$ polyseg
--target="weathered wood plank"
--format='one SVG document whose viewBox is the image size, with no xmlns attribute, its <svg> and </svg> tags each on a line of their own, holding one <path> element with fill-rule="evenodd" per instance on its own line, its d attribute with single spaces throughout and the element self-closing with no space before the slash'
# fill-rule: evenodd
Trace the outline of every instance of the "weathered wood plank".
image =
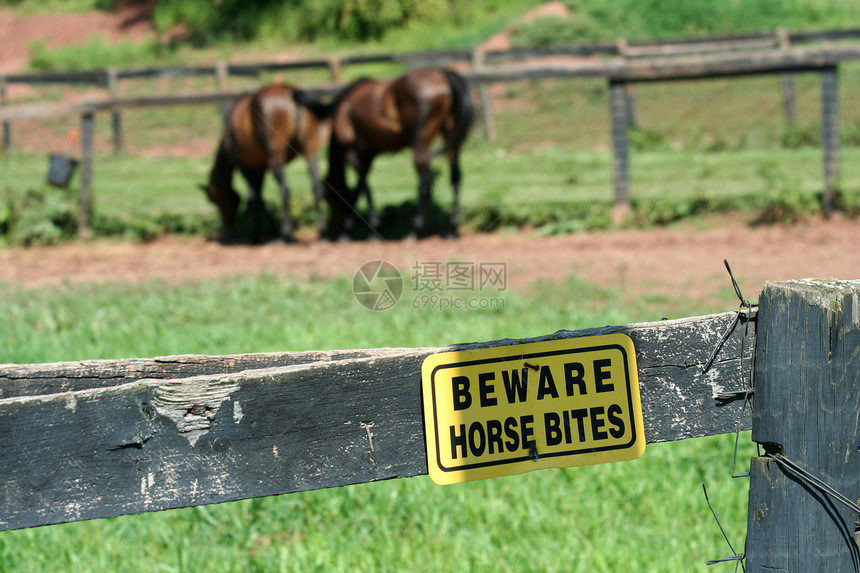
<svg viewBox="0 0 860 573">
<path fill-rule="evenodd" d="M 65 363 L 56 367 L 61 386 L 83 379 L 86 389 L 55 393 L 29 393 L 19 389 L 15 397 L 0 398 L 0 530 L 196 505 L 423 474 L 427 473 L 421 404 L 420 367 L 431 353 L 456 349 L 507 345 L 524 341 L 504 340 L 487 343 L 437 348 L 322 353 L 299 353 L 292 366 L 238 371 L 270 361 L 290 362 L 284 354 L 205 358 L 185 357 L 147 361 Z M 537 340 L 626 332 L 636 343 L 646 439 L 655 442 L 723 433 L 750 427 L 748 418 L 740 419 L 742 402 L 724 403 L 714 398 L 718 392 L 742 387 L 740 358 L 744 328 L 738 328 L 723 346 L 713 366 L 704 374 L 701 369 L 734 317 L 734 312 L 703 317 L 576 331 L 562 331 Z M 52 390 L 45 377 L 53 365 L 0 366 L 4 386 L 24 373 L 46 392 Z M 196 368 L 210 373 L 182 378 L 156 379 L 154 375 L 162 364 L 168 373 L 192 374 Z M 373 453 L 361 422 L 373 422 Z M 116 384 L 103 385 L 110 372 L 117 374 Z M 749 356 L 754 328 L 743 346 Z M 228 367 L 231 373 L 211 373 Z"/>
<path fill-rule="evenodd" d="M 752 439 L 762 445 L 766 454 L 782 454 L 854 502 L 860 497 L 860 350 L 860 281 L 806 281 L 765 284 L 760 298 L 759 331 L 755 364 L 755 391 Z M 857 571 L 860 567 L 860 554 L 855 538 L 855 523 L 859 516 L 768 456 L 752 459 L 748 520 L 747 571 Z"/>
<path fill-rule="evenodd" d="M 380 357 L 402 353 L 404 349 L 346 350 L 261 353 L 216 356 L 198 355 L 182 355 L 140 359 L 92 360 L 34 364 L 0 364 L 0 399 L 62 393 L 120 385 L 145 378 L 158 379 L 175 379 L 203 375 L 235 373 L 246 370 L 281 367 L 359 358 Z"/>
<path fill-rule="evenodd" d="M 476 83 L 485 83 L 556 77 L 607 77 L 615 81 L 636 82 L 666 81 L 791 72 L 818 71 L 824 68 L 836 65 L 840 62 L 860 59 L 860 46 L 830 46 L 821 48 L 793 48 L 752 52 L 638 59 L 618 57 L 541 65 L 522 65 L 500 66 L 466 74 L 469 80 Z"/>
</svg>

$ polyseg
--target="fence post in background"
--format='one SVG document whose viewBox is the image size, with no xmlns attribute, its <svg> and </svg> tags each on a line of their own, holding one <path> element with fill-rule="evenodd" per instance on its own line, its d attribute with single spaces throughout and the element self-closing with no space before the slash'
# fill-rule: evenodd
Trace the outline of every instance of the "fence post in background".
<svg viewBox="0 0 860 573">
<path fill-rule="evenodd" d="M 94 116 L 93 112 L 89 111 L 82 114 L 81 118 L 82 122 L 82 154 L 81 187 L 79 199 L 79 216 L 78 235 L 82 238 L 89 238 L 90 234 L 91 194 L 93 163 L 94 131 Z"/>
<path fill-rule="evenodd" d="M 342 80 L 342 63 L 340 57 L 335 56 L 328 58 L 328 66 L 330 73 L 332 83 L 339 84 Z"/>
<path fill-rule="evenodd" d="M 752 440 L 761 445 L 765 455 L 752 458 L 751 465 L 746 561 L 746 572 L 799 571 L 854 572 L 860 568 L 860 555 L 854 533 L 858 515 L 815 482 L 815 477 L 856 505 L 860 490 L 860 420 L 857 415 L 860 398 L 860 281 L 806 280 L 764 284 L 759 303 L 754 378 Z"/>
<path fill-rule="evenodd" d="M 10 149 L 12 144 L 11 139 L 11 126 L 9 121 L 3 121 L 2 126 L 2 138 L 3 148 L 6 150 Z M 5 76 L 0 76 L 0 107 L 5 107 L 7 104 L 7 81 Z"/>
<path fill-rule="evenodd" d="M 215 74 L 216 86 L 219 91 L 228 89 L 229 80 L 229 70 L 227 62 L 223 60 L 218 60 L 215 67 Z M 219 109 L 223 118 L 226 118 L 230 108 L 230 103 L 224 102 L 219 105 Z"/>
<path fill-rule="evenodd" d="M 495 124 L 491 98 L 488 84 L 479 83 L 477 87 L 480 103 L 485 140 L 495 142 L 497 138 L 497 133 Z M 485 57 L 484 50 L 477 46 L 472 52 L 472 60 L 471 62 L 473 71 L 481 71 L 485 66 Z"/>
<path fill-rule="evenodd" d="M 609 90 L 611 125 L 611 134 L 613 153 L 614 203 L 612 217 L 613 224 L 621 223 L 630 210 L 629 175 L 628 115 L 627 94 L 626 82 L 609 79 Z"/>
<path fill-rule="evenodd" d="M 627 83 L 625 85 L 626 97 L 626 110 L 628 126 L 635 129 L 638 125 L 637 109 L 636 102 L 635 92 L 633 84 Z M 628 51 L 628 43 L 626 39 L 621 38 L 616 41 L 616 48 L 619 55 L 623 57 L 627 55 Z"/>
<path fill-rule="evenodd" d="M 228 88 L 229 73 L 228 64 L 223 60 L 219 60 L 216 64 L 215 71 L 216 87 L 220 90 L 224 90 Z"/>
<path fill-rule="evenodd" d="M 115 153 L 121 153 L 124 148 L 124 142 L 122 122 L 122 118 L 121 114 L 118 110 L 114 110 L 111 115 L 112 119 L 112 126 L 114 150 Z M 107 68 L 107 81 L 110 100 L 117 100 L 120 96 L 119 85 L 117 69 L 114 67 Z"/>
<path fill-rule="evenodd" d="M 794 74 L 789 73 L 785 73 L 780 75 L 784 107 L 786 119 L 788 123 L 793 124 L 797 122 L 796 101 L 796 94 L 794 78 Z M 788 30 L 783 27 L 777 27 L 775 33 L 778 49 L 787 49 L 790 47 L 789 34 Z"/>
<path fill-rule="evenodd" d="M 824 70 L 821 75 L 822 89 L 822 143 L 824 155 L 824 172 L 825 182 L 823 198 L 823 208 L 825 216 L 830 216 L 836 208 L 836 204 L 838 191 L 836 187 L 840 169 L 839 107 L 838 102 L 838 69 L 835 65 Z"/>
</svg>

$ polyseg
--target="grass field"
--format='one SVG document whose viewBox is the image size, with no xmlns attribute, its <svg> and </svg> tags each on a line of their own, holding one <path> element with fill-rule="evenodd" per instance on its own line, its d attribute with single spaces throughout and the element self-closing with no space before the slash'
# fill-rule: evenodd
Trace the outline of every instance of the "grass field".
<svg viewBox="0 0 860 573">
<path fill-rule="evenodd" d="M 745 533 L 747 482 L 731 479 L 734 436 L 719 436 L 650 446 L 638 461 L 582 468 L 545 471 L 442 488 L 421 477 L 150 514 L 0 533 L 0 571 L 377 571 L 705 571 L 704 560 L 730 554 L 701 492 L 705 483 L 720 519 L 738 547 Z M 632 299 L 621 291 L 599 289 L 572 277 L 560 284 L 537 284 L 525 292 L 505 294 L 504 310 L 432 312 L 399 305 L 386 313 L 370 312 L 355 304 L 348 279 L 321 280 L 299 283 L 280 275 L 266 275 L 172 285 L 156 281 L 137 285 L 67 285 L 59 289 L 0 285 L 0 313 L 5 319 L 0 334 L 0 363 L 148 356 L 181 353 L 222 353 L 329 348 L 436 345 L 444 343 L 539 335 L 555 331 L 724 310 L 731 305 L 731 292 L 713 308 L 700 308 L 682 300 Z M 748 435 L 741 436 L 741 461 L 753 454 Z"/>
<path fill-rule="evenodd" d="M 664 224 L 716 211 L 737 210 L 748 213 L 750 219 L 798 219 L 815 212 L 823 185 L 823 161 L 820 146 L 820 84 L 815 73 L 796 76 L 798 123 L 789 127 L 784 118 L 778 77 L 728 79 L 636 86 L 638 129 L 631 133 L 631 191 L 635 210 L 626 225 Z M 609 144 L 610 131 L 605 83 L 597 80 L 547 80 L 506 84 L 497 94 L 498 143 L 484 143 L 477 124 L 463 154 L 464 189 L 462 198 L 465 224 L 481 231 L 501 226 L 533 227 L 543 234 L 607 228 L 613 196 L 612 156 Z M 147 239 L 164 232 L 214 233 L 218 226 L 215 210 L 197 188 L 206 179 L 220 128 L 220 113 L 216 105 L 133 111 L 124 115 L 127 154 L 111 155 L 109 117 L 98 118 L 93 190 L 95 233 Z M 14 133 L 42 133 L 38 141 L 23 139 L 21 150 L 0 153 L 0 243 L 49 242 L 73 235 L 74 226 L 46 236 L 26 228 L 36 222 L 13 226 L 27 206 L 7 207 L 13 199 L 27 193 L 59 195 L 45 186 L 48 148 L 77 154 L 64 138 L 77 121 L 25 122 L 13 125 Z M 416 176 L 407 152 L 377 159 L 370 180 L 379 205 L 402 205 L 416 198 Z M 843 141 L 839 184 L 852 216 L 860 212 L 860 113 L 855 106 L 843 105 L 840 122 Z M 309 175 L 303 161 L 294 161 L 287 171 L 294 193 L 294 212 L 302 224 L 312 224 Z M 200 89 L 207 81 L 199 79 L 159 81 L 128 88 L 133 93 Z M 841 101 L 852 101 L 860 91 L 860 65 L 843 65 L 840 80 Z M 436 202 L 446 210 L 451 198 L 444 161 L 437 160 Z M 51 200 L 54 204 L 66 200 L 65 220 L 73 218 L 78 177 L 67 194 Z M 273 179 L 268 178 L 266 195 L 271 206 L 278 208 Z M 185 145 L 197 153 L 177 153 Z M 311 75 L 288 80 L 312 81 Z M 236 188 L 246 188 L 237 174 Z M 33 209 L 47 210 L 39 201 Z"/>
<path fill-rule="evenodd" d="M 731 554 L 702 496 L 703 483 L 736 550 L 744 550 L 748 483 L 731 479 L 734 435 L 650 445 L 638 461 L 582 468 L 544 471 L 441 488 L 421 477 L 134 516 L 0 533 L 0 571 L 435 571 L 705 571 L 705 560 Z M 599 289 L 570 276 L 560 285 L 539 284 L 524 292 L 507 294 L 503 311 L 433 312 L 400 307 L 383 314 L 367 312 L 353 301 L 349 278 L 300 282 L 272 274 L 174 285 L 156 281 L 132 285 L 93 284 L 31 289 L 0 283 L 0 364 L 196 353 L 213 354 L 315 349 L 429 345 L 545 334 L 551 331 L 709 313 L 735 306 L 732 292 L 704 308 L 680 299 L 631 299 L 625 292 Z M 786 136 L 778 77 L 642 85 L 635 88 L 640 130 L 632 134 L 632 194 L 636 209 L 626 225 L 669 224 L 724 209 L 741 210 L 751 222 L 767 211 L 788 219 L 813 213 L 822 185 L 822 153 L 816 145 L 820 111 L 818 76 L 797 77 L 799 122 L 793 139 Z M 477 125 L 463 155 L 465 224 L 479 230 L 522 225 L 544 234 L 607 227 L 612 191 L 609 115 L 605 81 L 518 82 L 504 86 L 497 104 L 498 144 L 482 143 Z M 170 230 L 199 234 L 217 233 L 216 212 L 196 186 L 205 180 L 211 158 L 175 155 L 173 146 L 190 142 L 214 151 L 220 125 L 219 109 L 209 106 L 131 112 L 125 115 L 127 154 L 110 155 L 109 117 L 98 116 L 93 194 L 97 233 L 143 240 Z M 65 139 L 79 118 L 13 124 L 23 150 L 0 152 L 0 245 L 69 240 L 73 234 L 77 178 L 69 191 L 52 190 L 44 183 L 49 149 L 78 153 Z M 860 108 L 850 105 L 860 91 L 859 65 L 841 67 L 842 190 L 860 206 Z M 408 155 L 380 158 L 370 179 L 379 205 L 398 205 L 415 199 L 415 175 Z M 213 80 L 169 79 L 124 86 L 127 95 L 212 88 Z M 307 167 L 296 161 L 288 170 L 301 222 L 311 223 Z M 448 42 L 454 33 L 431 26 L 394 34 L 394 46 Z M 747 434 L 741 435 L 738 472 L 754 452 Z M 446 209 L 450 195 L 442 166 L 436 199 Z M 608 21 L 622 21 L 625 3 L 606 4 Z M 59 99 L 61 88 L 32 91 L 31 99 Z M 322 74 L 280 77 L 298 83 L 326 81 Z M 493 20 L 464 43 L 470 45 L 501 23 Z M 392 69 L 348 70 L 348 78 L 361 73 L 390 74 Z M 629 31 L 654 34 L 643 19 Z M 159 146 L 166 148 L 157 159 L 139 155 Z M 267 198 L 276 205 L 272 180 L 267 181 Z M 582 6 L 598 6 L 599 0 L 582 0 Z"/>
<path fill-rule="evenodd" d="M 802 219 L 816 212 L 823 183 L 821 150 L 811 147 L 795 149 L 729 150 L 709 153 L 668 149 L 633 152 L 631 182 L 634 211 L 625 226 L 661 225 L 730 210 L 741 211 L 751 223 L 774 208 L 786 220 Z M 503 227 L 530 227 L 543 234 L 608 228 L 612 202 L 611 156 L 608 151 L 575 150 L 558 144 L 515 150 L 474 141 L 463 155 L 463 217 L 465 225 L 479 232 Z M 169 231 L 214 235 L 219 227 L 216 211 L 197 187 L 207 179 L 209 158 L 149 158 L 103 155 L 96 158 L 93 196 L 95 234 L 147 239 Z M 0 156 L 0 243 L 52 242 L 74 237 L 77 208 L 77 176 L 69 190 L 55 190 L 46 185 L 47 157 L 40 155 L 10 153 Z M 406 154 L 379 158 L 370 179 L 378 207 L 393 207 L 415 202 L 416 175 Z M 313 225 L 314 218 L 307 165 L 297 160 L 286 171 L 293 190 L 293 213 L 302 225 Z M 843 147 L 840 185 L 852 214 L 857 214 L 860 191 L 860 147 Z M 452 197 L 445 162 L 440 162 L 434 198 L 442 211 L 448 211 Z M 273 210 L 280 209 L 273 178 L 267 180 L 265 197 Z M 46 214 L 63 232 L 43 233 Z M 246 188 L 237 176 L 236 188 Z"/>
</svg>

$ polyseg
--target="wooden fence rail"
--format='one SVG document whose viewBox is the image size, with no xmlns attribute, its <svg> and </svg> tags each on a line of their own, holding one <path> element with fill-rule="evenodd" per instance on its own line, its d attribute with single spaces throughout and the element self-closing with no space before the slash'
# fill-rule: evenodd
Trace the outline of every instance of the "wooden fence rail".
<svg viewBox="0 0 860 573">
<path fill-rule="evenodd" d="M 217 357 L 195 356 L 0 366 L 0 530 L 6 530 L 189 506 L 425 474 L 427 467 L 421 399 L 421 366 L 426 357 L 442 351 L 509 346 L 522 340 L 499 341 L 439 348 L 356 350 L 238 355 Z M 746 571 L 856 571 L 860 560 L 855 534 L 860 486 L 860 280 L 804 280 L 765 284 L 758 306 L 741 312 L 557 333 L 528 342 L 625 332 L 634 341 L 647 442 L 657 442 L 732 432 L 749 428 L 763 455 L 751 459 L 746 555 Z M 366 426 L 373 423 L 372 447 Z"/>
<path fill-rule="evenodd" d="M 570 56 L 579 57 L 598 56 L 652 57 L 657 56 L 700 54 L 731 51 L 748 51 L 815 43 L 860 39 L 860 29 L 850 29 L 808 32 L 790 32 L 782 27 L 767 32 L 683 38 L 667 40 L 633 41 L 622 39 L 612 42 L 577 44 L 531 48 L 515 48 L 485 52 L 480 46 L 474 48 L 374 54 L 361 54 L 299 60 L 240 63 L 218 62 L 214 65 L 192 66 L 160 66 L 118 70 L 90 70 L 59 72 L 19 73 L 0 76 L 0 88 L 9 83 L 44 84 L 87 84 L 104 86 L 113 98 L 120 95 L 120 81 L 156 77 L 213 76 L 220 88 L 225 88 L 229 76 L 257 77 L 264 72 L 322 68 L 328 68 L 333 82 L 341 82 L 341 72 L 344 67 L 377 63 L 402 63 L 410 66 L 427 65 L 445 65 L 457 62 L 490 64 L 553 56 Z M 115 149 L 120 152 L 123 145 L 120 113 L 115 111 L 113 115 Z M 492 115 L 487 112 L 489 97 L 482 93 L 486 136 L 493 137 Z M 790 114 L 794 95 L 790 82 L 785 81 L 786 109 Z M 3 121 L 3 143 L 6 148 L 11 147 L 11 134 L 9 122 Z M 0 107 L 6 103 L 5 93 L 0 89 Z"/>
<path fill-rule="evenodd" d="M 504 346 L 520 341 L 504 340 L 440 348 L 359 350 L 209 357 L 183 356 L 150 359 L 0 366 L 0 530 L 19 528 L 189 506 L 423 474 L 427 473 L 421 400 L 421 366 L 427 355 L 455 349 Z M 717 399 L 718 393 L 742 388 L 740 361 L 750 364 L 754 322 L 750 322 L 749 337 L 744 341 L 744 328 L 737 328 L 723 345 L 719 343 L 735 313 L 579 331 L 561 331 L 536 341 L 622 332 L 630 336 L 636 346 L 646 438 L 651 443 L 736 431 L 743 403 Z M 361 423 L 373 422 L 373 453 Z M 704 374 L 704 365 L 719 345 L 718 359 Z M 747 413 L 742 427 L 751 427 Z"/>
</svg>

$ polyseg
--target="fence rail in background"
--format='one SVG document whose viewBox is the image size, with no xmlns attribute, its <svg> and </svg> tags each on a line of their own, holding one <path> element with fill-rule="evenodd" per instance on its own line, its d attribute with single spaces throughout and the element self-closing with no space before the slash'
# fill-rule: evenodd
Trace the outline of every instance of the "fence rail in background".
<svg viewBox="0 0 860 573">
<path fill-rule="evenodd" d="M 454 349 L 501 347 L 524 341 L 503 340 L 455 347 L 257 354 L 215 357 L 197 356 L 0 366 L 0 477 L 0 530 L 4 530 L 137 513 L 425 474 L 427 470 L 421 395 L 421 365 L 429 355 Z M 805 280 L 765 284 L 758 307 L 732 313 L 559 333 L 531 341 L 626 332 L 635 345 L 646 439 L 649 443 L 748 430 L 765 455 L 751 459 L 746 555 L 748 571 L 798 570 L 855 571 L 858 560 L 855 526 L 860 478 L 860 281 Z"/>
<path fill-rule="evenodd" d="M 48 364 L 0 366 L 0 472 L 0 530 L 167 509 L 424 474 L 427 470 L 421 399 L 421 365 L 427 356 L 445 350 L 506 346 L 521 341 L 503 340 L 444 348 L 356 350 L 211 357 L 186 356 L 139 360 L 114 360 Z M 718 400 L 719 392 L 743 388 L 741 363 L 750 364 L 754 321 L 745 340 L 745 328 L 737 328 L 723 344 L 719 343 L 736 313 L 559 333 L 533 340 L 560 339 L 621 332 L 630 335 L 636 347 L 646 437 L 650 443 L 726 433 L 751 426 L 741 402 Z M 714 365 L 705 373 L 702 369 L 716 348 L 720 349 Z M 373 452 L 362 423 L 373 423 Z"/>
<path fill-rule="evenodd" d="M 225 87 L 229 76 L 258 77 L 261 73 L 305 69 L 328 68 L 333 82 L 340 82 L 342 69 L 349 66 L 383 63 L 399 63 L 411 66 L 426 65 L 445 65 L 457 62 L 489 64 L 555 56 L 581 57 L 600 56 L 651 57 L 655 56 L 701 54 L 716 52 L 761 50 L 792 45 L 860 39 L 860 29 L 850 29 L 809 32 L 791 32 L 783 28 L 778 28 L 773 31 L 766 32 L 641 41 L 629 41 L 622 39 L 611 42 L 486 51 L 480 46 L 472 48 L 394 53 L 360 54 L 298 60 L 239 63 L 218 62 L 213 65 L 193 66 L 160 66 L 118 70 L 89 70 L 62 72 L 17 73 L 0 76 L 0 87 L 5 83 L 45 84 L 86 84 L 103 86 L 114 98 L 120 95 L 120 81 L 158 77 L 213 76 L 220 87 Z M 120 112 L 114 112 L 114 141 L 117 152 L 122 149 L 122 130 Z M 485 122 L 492 121 L 492 115 L 484 111 L 485 133 L 488 137 L 494 136 L 494 126 Z M 3 122 L 5 148 L 11 146 L 11 135 L 8 122 Z M 481 101 L 485 110 L 489 108 L 489 96 L 481 93 Z M 788 91 L 786 97 L 793 100 L 793 91 Z M 0 106 L 4 97 L 0 92 Z"/>
</svg>

